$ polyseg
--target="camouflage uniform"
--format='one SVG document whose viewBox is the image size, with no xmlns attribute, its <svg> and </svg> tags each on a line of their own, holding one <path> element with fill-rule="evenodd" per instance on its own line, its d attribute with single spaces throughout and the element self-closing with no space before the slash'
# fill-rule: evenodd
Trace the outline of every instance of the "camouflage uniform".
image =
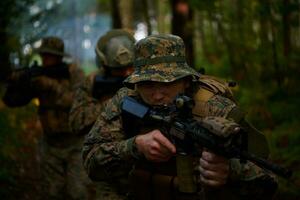
<svg viewBox="0 0 300 200">
<path fill-rule="evenodd" d="M 103 80 L 104 81 L 113 78 L 117 77 L 110 74 L 110 70 L 126 68 L 132 66 L 133 58 L 133 46 L 135 41 L 132 35 L 123 30 L 115 29 L 108 32 L 103 36 L 99 38 L 95 50 L 96 56 L 96 60 L 98 67 L 103 69 L 102 72 L 98 73 Z M 96 120 L 101 108 L 101 103 L 110 98 L 111 98 L 120 87 L 112 88 L 111 87 L 109 91 L 105 91 L 102 89 L 101 93 L 96 96 L 92 93 L 98 88 L 95 88 L 95 78 L 96 74 L 91 74 L 81 83 L 76 91 L 73 104 L 70 112 L 70 116 L 69 121 L 73 132 L 77 133 L 88 132 L 91 127 Z M 119 77 L 121 81 L 125 77 Z"/>
<path fill-rule="evenodd" d="M 272 175 L 261 169 L 249 162 L 242 164 L 235 159 L 230 159 L 230 164 L 231 172 L 227 184 L 217 189 L 212 189 L 201 187 L 198 194 L 194 196 L 186 196 L 178 193 L 176 186 L 176 172 L 174 160 L 162 163 L 153 163 L 145 159 L 137 150 L 135 139 L 136 135 L 146 133 L 158 127 L 147 127 L 146 121 L 137 132 L 126 131 L 125 126 L 128 121 L 122 116 L 121 107 L 122 101 L 125 96 L 130 96 L 141 102 L 142 100 L 137 91 L 126 88 L 122 88 L 113 98 L 106 102 L 95 124 L 85 140 L 83 151 L 84 165 L 90 177 L 92 177 L 97 180 L 104 180 L 113 184 L 121 179 L 128 169 L 132 169 L 129 176 L 132 182 L 136 182 L 131 189 L 136 199 L 220 199 L 224 198 L 229 199 L 258 199 L 271 198 L 277 185 Z M 134 63 L 135 67 L 135 72 L 124 81 L 126 86 L 133 89 L 136 82 L 147 81 L 170 82 L 185 77 L 191 77 L 191 83 L 197 88 L 188 95 L 194 98 L 196 104 L 193 110 L 196 119 L 208 116 L 215 116 L 227 118 L 233 117 L 238 122 L 245 123 L 242 115 L 236 114 L 239 109 L 234 101 L 229 98 L 231 95 L 223 85 L 211 78 L 203 77 L 187 65 L 184 58 L 184 47 L 183 42 L 179 37 L 171 35 L 158 35 L 156 36 L 150 36 L 138 42 L 135 47 L 135 51 L 136 59 Z M 139 179 L 134 179 L 137 171 L 142 166 L 144 175 Z M 204 98 L 199 98 L 199 91 L 205 89 L 209 94 Z M 124 182 L 124 188 L 129 188 L 132 183 Z M 266 157 L 266 146 L 263 146 L 263 153 Z M 256 133 L 251 133 L 253 137 L 261 137 Z M 266 145 L 264 138 L 259 142 L 263 145 Z M 164 185 L 162 180 L 169 180 Z M 133 127 L 137 125 L 132 123 L 129 126 Z M 155 182 L 159 176 L 159 181 Z M 144 172 L 148 170 L 148 174 Z"/>
<path fill-rule="evenodd" d="M 89 77 L 87 77 L 79 86 L 75 92 L 74 99 L 70 112 L 69 119 L 70 126 L 72 130 L 72 132 L 79 134 L 79 133 L 87 131 L 87 133 L 95 121 L 100 112 L 101 104 L 101 102 L 97 99 L 92 96 L 93 83 L 93 79 Z"/>
<path fill-rule="evenodd" d="M 68 65 L 62 62 L 56 66 L 61 67 L 65 66 L 69 68 L 69 73 L 67 77 L 51 76 L 41 76 L 30 78 L 25 82 L 19 83 L 20 80 L 15 80 L 15 85 L 22 85 L 22 87 L 10 87 L 14 89 L 8 89 L 3 99 L 6 104 L 13 107 L 25 105 L 33 98 L 38 98 L 39 102 L 38 113 L 43 129 L 43 133 L 41 145 L 41 167 L 42 171 L 43 199 L 88 199 L 88 188 L 91 183 L 86 174 L 82 166 L 81 151 L 81 147 L 83 142 L 83 138 L 73 134 L 70 129 L 68 122 L 68 116 L 73 98 L 73 90 L 83 77 L 82 72 L 73 65 Z M 41 54 L 47 54 L 56 55 L 61 58 L 66 55 L 64 52 L 64 44 L 59 38 L 53 37 L 47 37 L 42 40 L 42 45 L 37 51 Z"/>
<path fill-rule="evenodd" d="M 125 77 L 121 76 L 112 75 L 109 70 L 120 70 L 132 67 L 133 57 L 133 48 L 135 40 L 131 34 L 123 30 L 114 29 L 108 32 L 98 40 L 95 51 L 97 66 L 103 69 L 103 73 L 93 74 L 87 77 L 85 81 L 81 83 L 75 93 L 74 99 L 69 117 L 69 122 L 73 132 L 77 134 L 83 134 L 88 133 L 100 113 L 101 107 L 104 101 L 112 97 L 119 88 L 123 85 L 122 82 Z M 124 199 L 124 197 L 116 192 L 108 183 L 99 181 L 96 183 L 97 191 L 97 199 L 111 199 L 113 200 Z M 100 78 L 100 86 L 96 84 L 96 77 Z M 111 84 L 110 86 L 104 84 Z"/>
</svg>

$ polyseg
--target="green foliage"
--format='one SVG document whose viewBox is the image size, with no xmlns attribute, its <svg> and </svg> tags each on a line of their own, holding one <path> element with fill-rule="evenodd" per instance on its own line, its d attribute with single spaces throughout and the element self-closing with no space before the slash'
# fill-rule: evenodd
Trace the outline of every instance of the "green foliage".
<svg viewBox="0 0 300 200">
<path fill-rule="evenodd" d="M 288 121 L 279 125 L 272 131 L 268 134 L 270 141 L 270 146 L 272 154 L 271 155 L 272 159 L 279 160 L 285 160 L 289 161 L 284 163 L 286 164 L 284 165 L 291 166 L 294 164 L 300 164 L 300 153 L 299 155 L 300 148 L 299 143 L 300 145 L 300 135 L 298 132 L 300 129 L 300 121 L 296 119 L 292 119 L 291 121 Z"/>
<path fill-rule="evenodd" d="M 284 1 L 276 0 L 264 1 L 230 0 L 200 1 L 192 0 L 190 5 L 197 10 L 198 36 L 195 41 L 200 44 L 196 50 L 196 65 L 206 69 L 206 73 L 237 81 L 238 86 L 233 89 L 242 108 L 246 110 L 249 121 L 266 134 L 270 143 L 272 160 L 290 168 L 296 172 L 290 181 L 279 179 L 280 190 L 275 199 L 296 199 L 300 196 L 299 192 L 300 182 L 299 164 L 300 156 L 300 108 L 299 104 L 300 94 L 299 66 L 300 56 L 299 29 L 300 22 L 299 1 Z"/>
<path fill-rule="evenodd" d="M 99 10 L 102 12 L 106 12 L 110 10 L 110 8 L 111 0 L 96 0 L 97 4 L 102 6 L 98 8 L 100 9 Z"/>
<path fill-rule="evenodd" d="M 286 121 L 286 122 L 279 125 L 272 131 L 268 132 L 269 145 L 271 150 L 271 159 L 280 164 L 291 169 L 294 173 L 292 179 L 288 180 L 283 179 L 279 179 L 280 188 L 278 196 L 287 197 L 287 196 L 291 198 L 299 197 L 300 193 L 299 189 L 300 183 L 299 184 L 300 174 L 299 170 L 300 162 L 300 136 L 299 132 L 300 128 L 300 122 L 299 118 L 291 118 L 290 121 Z"/>
<path fill-rule="evenodd" d="M 213 10 L 218 2 L 217 0 L 200 0 L 202 1 L 196 0 L 189 0 L 189 2 L 191 6 L 196 8 L 200 10 Z"/>
</svg>

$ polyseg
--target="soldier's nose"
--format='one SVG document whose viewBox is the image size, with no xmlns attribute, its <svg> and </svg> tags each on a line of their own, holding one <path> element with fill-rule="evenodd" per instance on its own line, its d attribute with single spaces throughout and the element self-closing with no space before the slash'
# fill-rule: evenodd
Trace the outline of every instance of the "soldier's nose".
<svg viewBox="0 0 300 200">
<path fill-rule="evenodd" d="M 160 88 L 155 88 L 152 94 L 153 99 L 156 101 L 160 101 L 164 99 L 164 95 Z"/>
</svg>

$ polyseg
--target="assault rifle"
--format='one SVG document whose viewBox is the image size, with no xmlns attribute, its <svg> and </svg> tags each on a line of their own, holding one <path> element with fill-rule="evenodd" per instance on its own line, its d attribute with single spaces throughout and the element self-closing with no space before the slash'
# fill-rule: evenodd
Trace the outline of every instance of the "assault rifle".
<svg viewBox="0 0 300 200">
<path fill-rule="evenodd" d="M 33 66 L 29 67 L 25 67 L 11 71 L 11 75 L 7 78 L 6 83 L 6 91 L 2 99 L 7 106 L 14 107 L 26 105 L 32 98 L 31 82 L 32 79 L 39 76 L 47 76 L 51 78 L 60 79 L 66 79 L 70 76 L 69 72 L 69 68 L 67 64 L 63 63 L 57 66 L 45 67 L 38 66 L 36 61 Z M 15 98 L 17 97 L 23 97 L 21 98 Z"/>
<path fill-rule="evenodd" d="M 70 74 L 69 73 L 69 68 L 67 64 L 63 63 L 62 64 L 49 67 L 43 67 L 38 65 L 37 62 L 34 62 L 33 66 L 29 67 L 25 67 L 18 69 L 12 71 L 12 73 L 18 73 L 20 78 L 20 80 L 28 80 L 28 81 L 35 77 L 42 76 L 47 76 L 53 78 L 69 78 Z"/>
<path fill-rule="evenodd" d="M 107 77 L 100 75 L 96 75 L 94 79 L 93 92 L 93 97 L 98 98 L 106 94 L 110 94 L 114 93 L 123 86 L 123 82 L 124 78 L 122 77 Z"/>
<path fill-rule="evenodd" d="M 130 97 L 125 97 L 122 104 L 122 111 L 128 114 L 144 121 L 151 120 L 161 123 L 161 127 L 165 126 L 168 127 L 168 133 L 167 137 L 174 143 L 177 149 L 177 152 L 182 153 L 187 155 L 196 151 L 197 145 L 204 147 L 217 154 L 229 158 L 235 158 L 240 159 L 241 162 L 250 161 L 254 163 L 261 168 L 269 170 L 278 175 L 285 178 L 288 178 L 292 176 L 292 171 L 270 162 L 263 158 L 257 156 L 248 151 L 247 147 L 248 135 L 239 125 L 232 121 L 223 118 L 213 117 L 209 117 L 199 121 L 193 118 L 192 109 L 194 106 L 194 101 L 187 96 L 179 95 L 174 101 L 173 105 L 162 108 L 151 108 Z"/>
</svg>

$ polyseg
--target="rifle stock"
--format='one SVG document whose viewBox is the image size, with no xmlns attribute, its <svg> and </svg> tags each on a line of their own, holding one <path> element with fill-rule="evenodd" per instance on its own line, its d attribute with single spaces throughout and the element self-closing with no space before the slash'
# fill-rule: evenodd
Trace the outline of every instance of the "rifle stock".
<svg viewBox="0 0 300 200">
<path fill-rule="evenodd" d="M 15 70 L 14 70 L 10 73 L 19 73 L 20 75 L 20 77 L 18 81 L 23 81 L 25 80 L 30 81 L 32 78 L 42 76 L 47 76 L 53 78 L 69 78 L 70 74 L 69 73 L 69 68 L 67 64 L 63 63 L 61 65 L 57 65 L 49 67 L 44 67 L 40 66 L 35 62 L 33 66 L 29 67 L 25 67 Z"/>
<path fill-rule="evenodd" d="M 94 79 L 94 83 L 92 93 L 93 97 L 98 98 L 102 97 L 104 95 L 115 93 L 117 90 L 123 86 L 123 82 L 124 78 L 122 77 L 105 77 L 100 75 L 96 75 Z"/>
</svg>

